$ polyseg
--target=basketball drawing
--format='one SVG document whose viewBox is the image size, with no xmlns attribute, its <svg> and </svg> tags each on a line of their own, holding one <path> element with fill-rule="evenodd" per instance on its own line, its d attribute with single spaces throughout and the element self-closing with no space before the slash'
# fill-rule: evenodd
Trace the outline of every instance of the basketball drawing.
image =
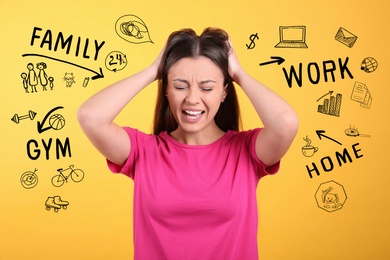
<svg viewBox="0 0 390 260">
<path fill-rule="evenodd" d="M 58 130 L 62 129 L 65 125 L 65 119 L 62 115 L 58 114 L 53 114 L 49 119 L 49 123 L 52 128 L 56 130 Z"/>
</svg>

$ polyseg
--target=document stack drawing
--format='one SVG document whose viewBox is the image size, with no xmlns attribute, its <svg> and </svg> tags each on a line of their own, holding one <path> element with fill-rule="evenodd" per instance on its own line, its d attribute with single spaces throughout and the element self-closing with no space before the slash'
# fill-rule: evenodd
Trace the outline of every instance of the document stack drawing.
<svg viewBox="0 0 390 260">
<path fill-rule="evenodd" d="M 367 87 L 364 83 L 359 82 L 355 82 L 353 90 L 351 94 L 351 100 L 355 101 L 359 103 L 361 107 L 368 109 L 371 107 L 372 101 L 372 97 Z"/>
</svg>

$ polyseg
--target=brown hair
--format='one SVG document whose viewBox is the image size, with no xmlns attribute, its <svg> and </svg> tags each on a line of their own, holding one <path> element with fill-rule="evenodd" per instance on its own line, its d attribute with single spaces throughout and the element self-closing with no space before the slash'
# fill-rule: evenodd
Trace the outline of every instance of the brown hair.
<svg viewBox="0 0 390 260">
<path fill-rule="evenodd" d="M 227 94 L 225 101 L 221 103 L 220 107 L 214 119 L 218 127 L 223 131 L 232 130 L 240 131 L 241 124 L 239 106 L 235 89 L 231 78 L 228 71 L 228 56 L 229 52 L 228 39 L 228 35 L 223 29 L 210 28 L 206 28 L 199 37 L 192 29 L 183 29 L 172 33 L 169 37 L 167 43 L 158 71 L 158 92 L 155 110 L 153 132 L 157 135 L 164 131 L 171 132 L 175 130 L 178 125 L 170 110 L 168 100 L 165 95 L 168 83 L 167 81 L 169 69 L 180 59 L 190 57 L 195 58 L 201 56 L 208 58 L 218 66 L 223 73 Z"/>
</svg>

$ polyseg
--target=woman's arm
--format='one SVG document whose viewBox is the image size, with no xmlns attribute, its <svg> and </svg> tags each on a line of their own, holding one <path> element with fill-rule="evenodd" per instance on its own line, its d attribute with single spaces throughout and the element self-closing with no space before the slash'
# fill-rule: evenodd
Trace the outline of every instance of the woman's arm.
<svg viewBox="0 0 390 260">
<path fill-rule="evenodd" d="M 297 115 L 290 105 L 282 98 L 270 89 L 247 74 L 240 64 L 233 48 L 231 47 L 229 57 L 229 72 L 234 81 L 241 87 L 250 100 L 262 122 L 264 124 L 264 128 L 259 134 L 256 141 L 256 152 L 258 157 L 265 165 L 269 166 L 274 164 L 280 160 L 285 154 L 289 148 L 298 130 L 298 119 Z"/>
<path fill-rule="evenodd" d="M 100 91 L 91 97 L 80 106 L 77 116 L 79 123 L 82 129 L 91 142 L 98 150 L 101 154 L 111 161 L 119 165 L 123 165 L 127 158 L 130 152 L 131 144 L 128 136 L 124 129 L 113 122 L 115 118 L 126 105 L 144 88 L 156 79 L 158 68 L 162 55 L 162 51 L 158 57 L 152 65 L 139 72 L 112 85 Z"/>
</svg>

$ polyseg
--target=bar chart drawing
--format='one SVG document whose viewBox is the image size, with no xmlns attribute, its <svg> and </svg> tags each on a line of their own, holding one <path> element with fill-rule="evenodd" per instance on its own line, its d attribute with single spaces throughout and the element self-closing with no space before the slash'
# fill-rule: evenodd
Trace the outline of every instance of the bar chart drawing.
<svg viewBox="0 0 390 260">
<path fill-rule="evenodd" d="M 342 100 L 342 94 L 339 93 L 335 96 L 331 94 L 329 98 L 324 99 L 322 104 L 318 105 L 317 112 L 320 113 L 332 116 L 336 116 L 339 117 L 340 115 L 341 106 Z M 334 92 L 329 92 L 332 93 Z"/>
</svg>

